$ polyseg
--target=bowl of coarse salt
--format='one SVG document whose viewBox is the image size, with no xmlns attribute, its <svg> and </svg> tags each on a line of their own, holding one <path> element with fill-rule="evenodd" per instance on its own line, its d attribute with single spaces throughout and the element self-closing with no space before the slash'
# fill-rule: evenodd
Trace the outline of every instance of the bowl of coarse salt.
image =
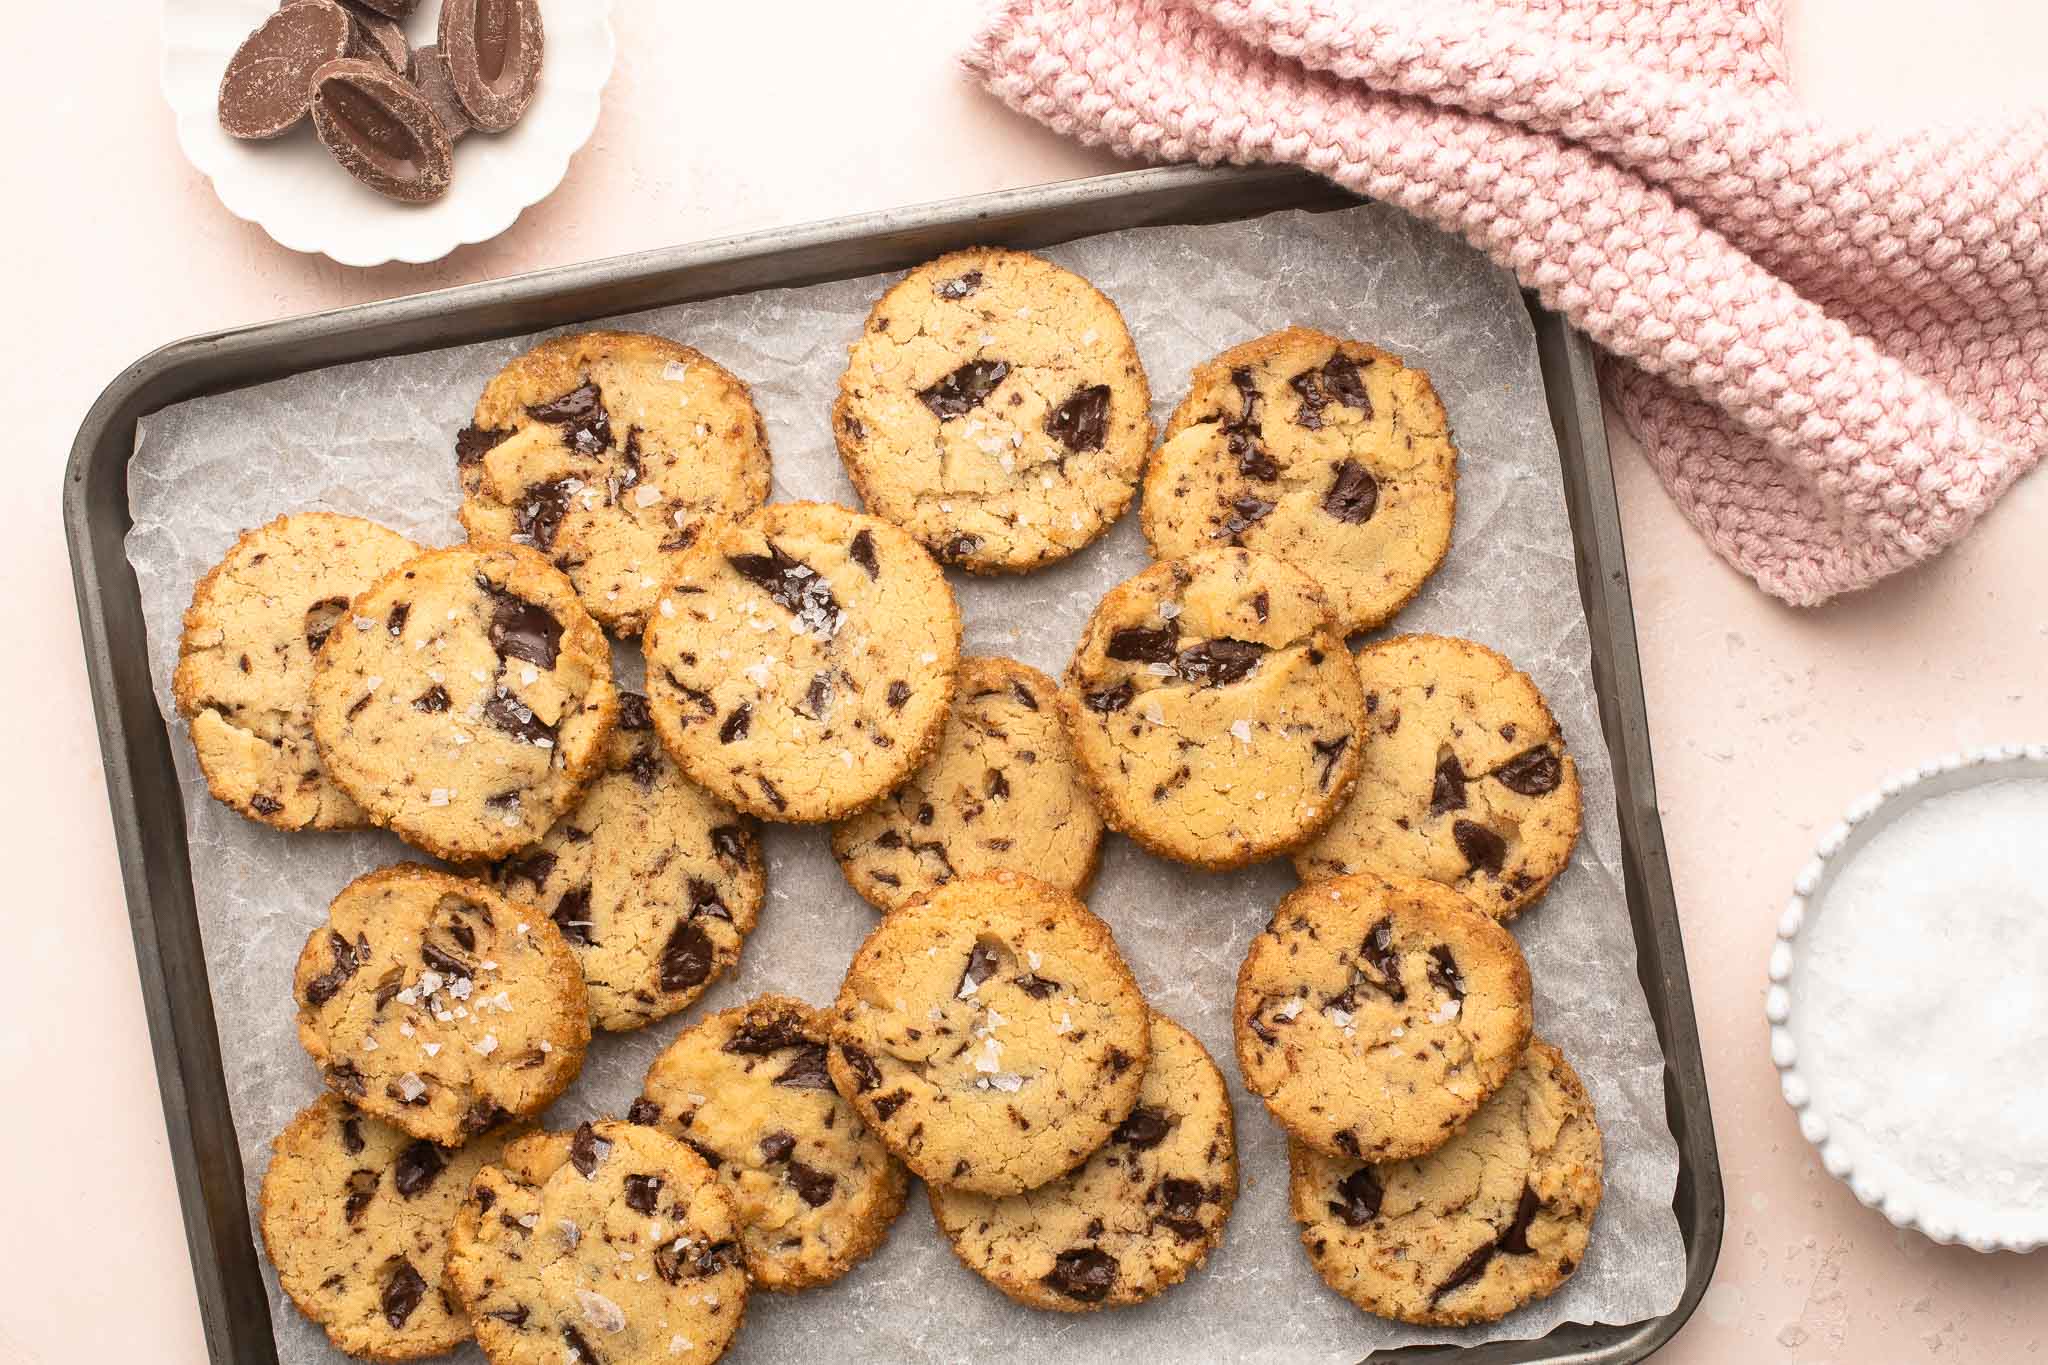
<svg viewBox="0 0 2048 1365">
<path fill-rule="evenodd" d="M 1798 879 L 1772 951 L 1766 1013 L 1783 1093 L 1827 1170 L 1897 1225 L 1982 1251 L 2029 1251 L 2048 1242 L 2048 1087 L 2040 1082 L 2048 1056 L 2048 746 L 2008 746 L 1953 755 L 1890 778 L 1829 831 Z"/>
</svg>

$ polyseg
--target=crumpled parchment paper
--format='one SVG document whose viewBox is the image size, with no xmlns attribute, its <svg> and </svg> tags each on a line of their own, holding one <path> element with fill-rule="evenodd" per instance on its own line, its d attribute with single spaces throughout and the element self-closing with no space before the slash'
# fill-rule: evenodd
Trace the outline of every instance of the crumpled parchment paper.
<svg viewBox="0 0 2048 1365">
<path fill-rule="evenodd" d="M 1599 726 L 1569 523 L 1531 325 L 1515 282 L 1467 247 L 1381 205 L 1329 213 L 1112 233 L 1044 253 L 1094 280 L 1123 310 L 1148 369 L 1162 426 L 1196 363 L 1241 340 L 1293 322 L 1372 340 L 1427 368 L 1445 401 L 1462 455 L 1457 520 L 1449 561 L 1394 626 L 1474 637 L 1504 651 L 1544 689 L 1581 767 L 1586 832 L 1572 866 L 1514 928 L 1533 967 L 1537 1029 L 1563 1049 L 1590 1087 L 1606 1137 L 1606 1193 L 1585 1265 L 1560 1293 L 1493 1326 L 1430 1332 L 1372 1319 L 1326 1289 L 1309 1265 L 1288 1212 L 1281 1133 L 1238 1083 L 1228 1021 L 1234 975 L 1248 941 L 1295 880 L 1285 861 L 1217 877 L 1166 864 L 1112 835 L 1090 902 L 1111 925 L 1151 1002 L 1196 1032 L 1232 1079 L 1243 1186 L 1223 1247 L 1184 1284 L 1137 1308 L 1067 1317 L 1016 1307 L 959 1265 L 915 1196 L 878 1255 L 834 1286 L 791 1297 L 756 1294 L 729 1360 L 1355 1362 L 1372 1350 L 1422 1341 L 1539 1337 L 1560 1321 L 1627 1323 L 1668 1312 L 1681 1296 L 1685 1254 L 1671 1207 L 1678 1157 L 1665 1117 L 1659 1048 L 1641 987 L 1624 896 L 1611 767 Z M 159 703 L 174 737 L 208 968 L 253 1214 L 270 1140 L 320 1086 L 294 1035 L 291 963 L 331 896 L 355 874 L 412 853 L 387 834 L 283 835 L 246 821 L 210 800 L 169 697 L 181 615 L 196 581 L 242 530 L 290 509 L 325 508 L 373 517 L 431 544 L 460 539 L 452 441 L 487 378 L 535 337 L 343 366 L 172 407 L 146 420 L 130 470 L 130 558 L 142 585 Z M 775 499 L 818 498 L 859 505 L 835 454 L 826 418 L 849 343 L 886 280 L 871 278 L 721 299 L 607 321 L 676 337 L 702 349 L 749 381 L 771 431 Z M 689 1014 L 629 1035 L 600 1035 L 579 1082 L 548 1116 L 554 1126 L 626 1108 L 650 1059 L 693 1017 L 771 989 L 826 1003 L 875 915 L 841 880 L 822 827 L 769 828 L 770 898 L 737 972 Z M 972 652 L 1009 653 L 1057 676 L 1096 600 L 1146 562 L 1134 511 L 1097 544 L 1057 566 L 1020 578 L 954 578 Z M 279 1355 L 286 1364 L 339 1358 L 282 1295 L 267 1267 Z M 638 678 L 634 648 L 619 647 L 621 676 Z"/>
</svg>

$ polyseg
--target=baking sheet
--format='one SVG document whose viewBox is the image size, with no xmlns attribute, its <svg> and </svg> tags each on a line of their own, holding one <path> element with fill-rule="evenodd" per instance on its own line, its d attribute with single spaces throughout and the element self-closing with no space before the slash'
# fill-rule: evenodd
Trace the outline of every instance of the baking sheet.
<svg viewBox="0 0 2048 1365">
<path fill-rule="evenodd" d="M 1562 1292 L 1492 1327 L 1436 1332 L 1372 1320 L 1329 1292 L 1309 1267 L 1286 1211 L 1284 1148 L 1278 1131 L 1236 1082 L 1227 1006 L 1242 948 L 1294 880 L 1284 862 L 1220 877 L 1178 869 L 1112 837 L 1090 903 L 1112 926 L 1151 1002 L 1193 1029 L 1225 1067 L 1237 1109 L 1243 1189 L 1224 1247 L 1186 1285 L 1132 1310 L 1059 1319 L 1010 1304 L 956 1263 L 916 1197 L 878 1256 L 833 1287 L 791 1298 L 757 1295 L 730 1360 L 765 1361 L 849 1356 L 884 1359 L 1356 1361 L 1371 1350 L 1424 1341 L 1539 1337 L 1560 1321 L 1628 1323 L 1670 1312 L 1683 1293 L 1684 1249 L 1671 1207 L 1678 1153 L 1664 1115 L 1661 1055 L 1639 982 L 1622 880 L 1611 765 L 1600 735 L 1571 536 L 1531 325 L 1515 282 L 1468 248 L 1381 205 L 1317 215 L 1293 213 L 1225 225 L 1130 230 L 1045 252 L 1091 278 L 1122 307 L 1149 370 L 1162 423 L 1197 361 L 1248 337 L 1294 321 L 1375 340 L 1430 370 L 1463 453 L 1457 526 L 1450 560 L 1395 626 L 1473 636 L 1504 651 L 1542 685 L 1581 765 L 1587 825 L 1577 857 L 1541 905 L 1515 925 L 1535 974 L 1538 1030 L 1561 1046 L 1587 1080 L 1607 1136 L 1607 1194 L 1585 1265 Z M 412 853 L 386 834 L 284 835 L 252 825 L 210 801 L 169 700 L 179 618 L 194 583 L 243 529 L 287 510 L 320 507 L 374 517 L 432 544 L 458 539 L 451 439 L 487 378 L 533 337 L 343 366 L 171 407 L 145 420 L 130 468 L 130 559 L 142 588 L 157 696 L 173 734 L 221 1047 L 253 1210 L 271 1137 L 319 1088 L 295 1037 L 290 965 L 334 892 L 356 873 Z M 855 505 L 824 420 L 849 343 L 884 281 L 870 278 L 706 302 L 608 320 L 689 341 L 748 379 L 771 430 L 777 499 L 824 498 Z M 874 915 L 841 880 L 822 829 L 769 828 L 770 900 L 736 975 L 686 1017 L 774 989 L 825 1003 Z M 955 579 L 971 651 L 1007 653 L 1057 674 L 1099 595 L 1146 562 L 1134 515 L 1069 562 L 1020 579 Z M 672 1018 L 636 1035 L 599 1037 L 577 1086 L 548 1115 L 554 1125 L 625 1108 L 649 1059 L 687 1022 Z M 282 1362 L 335 1359 L 322 1336 L 283 1299 L 266 1267 Z M 619 648 L 621 676 L 634 677 L 638 659 Z"/>
</svg>

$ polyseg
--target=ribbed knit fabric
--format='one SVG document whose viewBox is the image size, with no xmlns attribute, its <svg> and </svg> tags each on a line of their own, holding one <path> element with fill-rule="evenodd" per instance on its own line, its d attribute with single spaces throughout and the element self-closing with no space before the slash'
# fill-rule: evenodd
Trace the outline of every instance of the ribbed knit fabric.
<svg viewBox="0 0 2048 1365">
<path fill-rule="evenodd" d="M 1679 506 L 1719 553 L 1780 599 L 1807 606 L 1872 583 L 1954 542 L 2036 458 L 2048 434 L 2048 174 L 2048 119 L 2034 111 L 1982 126 L 1888 134 L 1826 125 L 1798 107 L 1786 81 L 1777 0 L 1001 0 L 965 60 L 985 86 L 1013 107 L 1078 138 L 1146 159 L 1300 163 L 1360 193 L 1398 205 L 1472 241 L 1582 328 L 1608 352 L 1607 386 Z"/>
</svg>

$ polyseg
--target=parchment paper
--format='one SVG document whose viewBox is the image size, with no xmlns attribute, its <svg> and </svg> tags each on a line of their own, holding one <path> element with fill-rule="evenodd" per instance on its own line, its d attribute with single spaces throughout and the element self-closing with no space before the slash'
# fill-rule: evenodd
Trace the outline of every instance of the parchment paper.
<svg viewBox="0 0 2048 1365">
<path fill-rule="evenodd" d="M 790 1298 L 756 1294 L 729 1360 L 1354 1362 L 1373 1349 L 1423 1341 L 1537 1337 L 1561 1321 L 1628 1323 L 1669 1311 L 1681 1296 L 1684 1251 L 1671 1207 L 1678 1155 L 1664 1115 L 1660 1054 L 1642 990 L 1624 898 L 1610 761 L 1599 727 L 1570 532 L 1531 324 L 1514 281 L 1470 249 L 1381 205 L 1334 213 L 1106 234 L 1045 253 L 1097 282 L 1123 309 L 1151 377 L 1162 426 L 1195 363 L 1234 343 L 1294 321 L 1378 342 L 1428 369 L 1446 403 L 1462 455 L 1457 521 L 1450 559 L 1395 627 L 1466 635 L 1496 646 L 1538 680 L 1562 725 L 1584 780 L 1585 833 L 1573 865 L 1515 927 L 1535 975 L 1537 1030 L 1562 1047 L 1590 1087 L 1606 1137 L 1606 1193 L 1585 1265 L 1560 1293 L 1491 1327 L 1429 1332 L 1369 1318 L 1325 1288 L 1308 1263 L 1287 1210 L 1281 1133 L 1238 1082 L 1228 1023 L 1232 982 L 1246 944 L 1295 880 L 1284 861 L 1220 877 L 1165 864 L 1112 835 L 1090 902 L 1111 925 L 1150 1001 L 1200 1036 L 1232 1081 L 1243 1185 L 1224 1246 L 1188 1282 L 1140 1307 L 1068 1318 L 1014 1306 L 957 1264 L 916 1195 L 880 1253 L 833 1287 Z M 210 801 L 168 693 L 181 616 L 195 582 L 243 530 L 289 509 L 324 508 L 370 516 L 432 544 L 459 540 L 452 440 L 487 378 L 537 337 L 339 367 L 171 408 L 146 421 L 130 474 L 130 558 L 142 585 L 159 703 L 174 736 L 208 967 L 252 1212 L 272 1137 L 320 1086 L 294 1035 L 291 964 L 331 896 L 355 874 L 412 853 L 386 834 L 283 835 L 245 820 Z M 885 280 L 874 278 L 705 302 L 611 321 L 687 340 L 749 380 L 771 431 L 776 499 L 822 498 L 859 506 L 833 449 L 825 416 L 850 342 Z M 548 1116 L 556 1127 L 626 1108 L 650 1059 L 693 1017 L 772 989 L 827 1003 L 874 913 L 843 884 L 821 827 L 769 827 L 769 902 L 738 970 L 691 1013 L 630 1035 L 599 1035 L 581 1079 Z M 1134 512 L 1101 541 L 1064 563 L 1022 578 L 954 579 L 971 651 L 1009 653 L 1057 676 L 1098 597 L 1146 562 Z M 266 1265 L 281 1360 L 339 1359 L 282 1296 Z M 619 648 L 621 674 L 637 678 L 638 658 Z"/>
</svg>

